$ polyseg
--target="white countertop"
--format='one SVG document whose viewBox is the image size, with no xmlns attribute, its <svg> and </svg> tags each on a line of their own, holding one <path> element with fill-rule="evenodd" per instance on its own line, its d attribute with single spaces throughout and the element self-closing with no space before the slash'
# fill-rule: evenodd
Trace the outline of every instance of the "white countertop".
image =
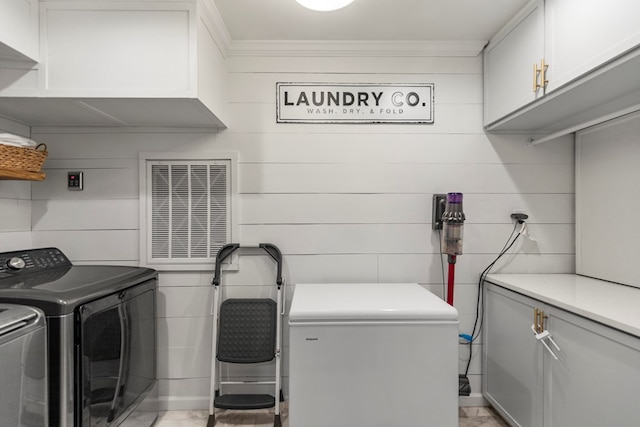
<svg viewBox="0 0 640 427">
<path fill-rule="evenodd" d="M 640 338 L 640 289 L 582 276 L 571 274 L 489 274 L 486 281 L 496 284 L 505 288 L 584 317 L 626 332 Z"/>
</svg>

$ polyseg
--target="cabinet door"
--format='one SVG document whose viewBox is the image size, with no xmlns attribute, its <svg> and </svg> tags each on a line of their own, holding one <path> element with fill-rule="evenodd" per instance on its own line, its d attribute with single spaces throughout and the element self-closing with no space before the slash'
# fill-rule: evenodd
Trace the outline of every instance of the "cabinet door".
<svg viewBox="0 0 640 427">
<path fill-rule="evenodd" d="M 638 426 L 637 406 L 638 402 L 638 385 L 640 381 L 640 340 L 623 333 L 577 316 L 555 309 L 547 309 L 548 321 L 548 328 L 561 351 L 556 353 L 559 359 L 555 360 L 545 355 L 545 427 L 561 427 L 572 426 L 591 427 L 614 426 Z"/>
<path fill-rule="evenodd" d="M 43 11 L 41 24 L 43 33 L 43 72 L 40 76 L 42 88 L 46 96 L 81 97 L 168 97 L 195 96 L 195 66 L 196 62 L 195 5 L 185 2 L 73 2 L 45 2 L 42 6 Z"/>
<path fill-rule="evenodd" d="M 38 10 L 39 4 L 37 0 L 4 0 L 0 2 L 0 59 L 26 59 L 38 60 Z"/>
<path fill-rule="evenodd" d="M 534 301 L 488 283 L 485 292 L 485 312 L 483 344 L 484 358 L 483 386 L 484 395 L 512 424 L 522 427 L 539 427 L 543 425 L 542 370 L 542 360 L 544 356 L 542 348 L 534 337 L 531 328 L 533 321 Z"/>
<path fill-rule="evenodd" d="M 637 21 L 640 14 L 640 3 L 636 0 L 611 0 L 604 2 L 600 0 L 547 0 L 545 7 L 545 57 L 549 65 L 547 93 L 573 80 L 635 47 L 640 44 L 640 26 Z"/>
<path fill-rule="evenodd" d="M 485 125 L 490 124 L 522 107 L 543 95 L 543 89 L 534 90 L 534 65 L 540 63 L 544 56 L 544 19 L 543 2 L 541 0 L 530 4 L 528 8 L 523 10 L 505 29 L 495 37 L 487 47 L 484 54 L 485 96 Z"/>
</svg>

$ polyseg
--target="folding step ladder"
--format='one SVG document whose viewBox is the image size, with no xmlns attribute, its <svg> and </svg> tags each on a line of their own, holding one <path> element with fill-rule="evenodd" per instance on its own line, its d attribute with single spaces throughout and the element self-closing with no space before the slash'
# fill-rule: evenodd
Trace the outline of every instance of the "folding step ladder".
<svg viewBox="0 0 640 427">
<path fill-rule="evenodd" d="M 236 243 L 231 243 L 222 247 L 216 256 L 215 275 L 212 280 L 214 295 L 213 301 L 211 379 L 208 427 L 215 427 L 215 409 L 247 410 L 275 407 L 274 427 L 281 427 L 280 410 L 280 401 L 283 400 L 281 388 L 281 326 L 283 311 L 283 302 L 284 282 L 282 276 L 282 256 L 280 251 L 274 244 L 260 243 L 257 247 L 263 250 L 277 263 L 276 284 L 277 289 L 276 301 L 269 298 L 229 298 L 221 302 L 221 264 L 241 246 Z M 271 361 L 275 359 L 275 372 L 273 381 L 255 382 L 222 381 L 219 374 L 222 363 L 251 364 Z M 232 384 L 273 384 L 275 394 L 221 394 L 221 386 Z"/>
</svg>

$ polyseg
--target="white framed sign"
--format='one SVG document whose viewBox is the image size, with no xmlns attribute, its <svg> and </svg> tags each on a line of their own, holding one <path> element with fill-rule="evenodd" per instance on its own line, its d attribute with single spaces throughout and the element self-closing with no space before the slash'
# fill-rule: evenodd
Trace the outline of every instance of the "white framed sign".
<svg viewBox="0 0 640 427">
<path fill-rule="evenodd" d="M 400 84 L 318 83 L 290 83 L 278 82 L 276 86 L 277 96 L 277 123 L 366 123 L 434 124 L 434 83 Z"/>
</svg>

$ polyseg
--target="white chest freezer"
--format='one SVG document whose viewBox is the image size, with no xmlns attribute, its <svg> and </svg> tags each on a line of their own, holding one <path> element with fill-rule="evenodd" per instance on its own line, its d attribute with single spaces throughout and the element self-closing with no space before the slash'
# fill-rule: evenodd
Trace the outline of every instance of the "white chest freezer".
<svg viewBox="0 0 640 427">
<path fill-rule="evenodd" d="M 458 427 L 458 313 L 455 309 L 418 284 L 297 284 L 289 313 L 290 339 L 290 386 L 289 419 L 290 427 L 403 427 L 407 426 Z"/>
</svg>

